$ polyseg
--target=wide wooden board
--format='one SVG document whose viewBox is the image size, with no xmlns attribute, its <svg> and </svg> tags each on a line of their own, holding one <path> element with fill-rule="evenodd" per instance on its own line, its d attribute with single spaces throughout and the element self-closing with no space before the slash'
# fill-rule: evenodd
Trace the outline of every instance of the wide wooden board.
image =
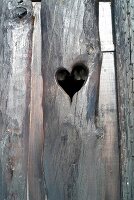
<svg viewBox="0 0 134 200">
<path fill-rule="evenodd" d="M 32 43 L 32 9 L 31 0 L 23 1 L 23 2 L 15 0 L 4 0 L 0 2 L 0 199 L 3 200 L 23 200 L 27 199 L 27 175 L 28 151 L 29 129 L 30 120 L 29 115 L 30 93 L 31 77 L 30 79 L 31 69 Z"/>
<path fill-rule="evenodd" d="M 66 1 L 44 0 L 42 3 L 42 10 L 41 14 L 42 24 L 42 64 L 43 86 L 43 104 L 45 144 L 44 145 L 44 165 L 45 177 L 47 196 L 49 200 L 97 200 L 119 200 L 119 174 L 118 141 L 116 133 L 112 135 L 112 131 L 109 124 L 109 131 L 111 139 L 106 135 L 107 131 L 102 130 L 99 126 L 98 108 L 99 92 L 99 84 L 101 64 L 102 57 L 101 54 L 98 27 L 98 8 L 97 1 L 72 0 Z M 69 73 L 79 64 L 85 65 L 89 71 L 87 80 L 81 89 L 73 95 L 72 103 L 69 96 L 60 85 L 55 76 L 59 68 L 65 68 Z M 70 84 L 70 91 L 75 86 L 67 80 L 66 83 Z M 105 120 L 110 124 L 110 120 L 105 114 Z"/>
</svg>

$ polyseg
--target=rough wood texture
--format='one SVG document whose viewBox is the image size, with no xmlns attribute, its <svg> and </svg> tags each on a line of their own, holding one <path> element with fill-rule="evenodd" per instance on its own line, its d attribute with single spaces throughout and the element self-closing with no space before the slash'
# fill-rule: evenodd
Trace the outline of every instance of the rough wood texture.
<svg viewBox="0 0 134 200">
<path fill-rule="evenodd" d="M 112 199 L 116 199 L 116 195 L 120 192 L 119 184 L 120 180 L 119 173 L 119 154 L 116 152 L 119 152 L 118 143 L 118 129 L 117 112 L 116 89 L 115 84 L 116 86 L 115 76 L 114 53 L 115 52 L 107 52 L 113 50 L 114 51 L 113 39 L 112 30 L 111 7 L 111 3 L 105 3 L 107 2 L 103 3 L 99 3 L 99 26 L 101 45 L 101 49 L 103 52 L 103 58 L 101 72 L 100 80 L 99 101 L 99 113 L 100 125 L 104 130 L 103 149 L 103 153 L 102 153 L 105 164 L 105 182 L 108 182 L 108 185 L 104 186 L 107 187 L 107 194 L 112 192 L 113 191 L 110 198 Z M 106 198 L 109 199 L 109 197 Z M 111 172 L 113 171 L 114 173 Z M 112 183 L 117 183 L 115 184 Z"/>
<path fill-rule="evenodd" d="M 44 145 L 44 165 L 46 188 L 48 200 L 119 200 L 119 171 L 117 137 L 115 134 L 110 140 L 108 134 L 106 137 L 107 130 L 103 131 L 98 127 L 100 125 L 97 114 L 100 71 L 101 67 L 101 56 L 99 36 L 98 32 L 97 5 L 97 1 L 87 0 L 89 1 L 79 0 L 56 0 L 42 0 L 42 7 L 42 64 L 43 86 L 44 84 L 43 95 L 44 123 L 45 144 Z M 70 98 L 58 84 L 55 77 L 57 70 L 62 67 L 66 68 L 70 73 L 74 65 L 80 63 L 84 64 L 89 70 L 88 78 L 83 86 L 73 97 L 72 102 L 70 102 Z M 109 123 L 108 117 L 106 114 L 104 119 Z M 112 137 L 112 130 L 109 126 L 109 132 Z M 71 88 L 75 87 L 71 84 Z"/>
<path fill-rule="evenodd" d="M 42 157 L 44 140 L 43 125 L 43 116 L 42 103 L 43 87 L 43 83 L 41 71 L 41 25 L 40 14 L 41 4 L 39 3 L 35 3 L 33 7 L 34 21 L 33 42 L 32 52 L 33 51 L 32 55 L 31 76 L 31 93 L 30 114 L 30 123 L 29 142 L 29 146 L 28 167 L 28 180 L 29 196 L 29 200 L 44 200 L 45 198 L 45 192 L 43 174 Z"/>
<path fill-rule="evenodd" d="M 119 122 L 119 127 L 121 143 L 121 171 L 122 177 L 121 181 L 122 189 L 122 200 L 134 200 L 134 48 L 133 50 L 134 44 L 134 1 L 130 0 L 126 1 L 127 0 L 114 0 L 113 8 L 115 18 L 114 21 L 115 27 L 116 49 L 117 82 L 118 96 L 118 100 Z"/>
<path fill-rule="evenodd" d="M 103 199 L 116 199 L 120 199 L 120 189 L 119 185 L 120 181 L 119 170 L 119 156 L 118 151 L 119 153 L 118 145 L 118 141 L 117 112 L 116 101 L 115 80 L 114 60 L 114 56 L 113 53 L 110 53 L 106 52 L 108 53 L 103 53 L 103 59 L 101 73 L 100 82 L 99 103 L 99 108 L 100 126 L 103 129 L 104 133 L 103 143 L 102 150 L 102 154 L 103 160 L 102 160 L 105 164 L 105 176 L 103 176 L 103 184 L 104 182 L 109 183 L 105 185 L 106 189 L 105 187 L 106 195 L 104 192 L 102 200 Z M 108 196 L 110 193 L 110 197 Z M 117 197 L 119 194 L 118 198 Z"/>
<path fill-rule="evenodd" d="M 21 3 L 21 1 L 13 0 L 4 0 L 0 2 L 0 200 L 22 200 L 27 199 L 27 165 L 28 155 L 27 157 L 28 150 L 29 128 L 29 114 L 30 92 L 30 75 L 31 71 L 30 66 L 31 61 L 32 27 L 32 8 L 30 0 L 25 0 Z"/>
</svg>

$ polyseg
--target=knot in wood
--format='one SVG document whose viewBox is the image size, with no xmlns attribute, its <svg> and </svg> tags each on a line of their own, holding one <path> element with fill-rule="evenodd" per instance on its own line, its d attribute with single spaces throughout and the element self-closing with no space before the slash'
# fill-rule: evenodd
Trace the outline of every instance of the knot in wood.
<svg viewBox="0 0 134 200">
<path fill-rule="evenodd" d="M 23 7 L 17 7 L 15 11 L 16 18 L 17 17 L 21 19 L 27 15 L 27 9 Z"/>
</svg>

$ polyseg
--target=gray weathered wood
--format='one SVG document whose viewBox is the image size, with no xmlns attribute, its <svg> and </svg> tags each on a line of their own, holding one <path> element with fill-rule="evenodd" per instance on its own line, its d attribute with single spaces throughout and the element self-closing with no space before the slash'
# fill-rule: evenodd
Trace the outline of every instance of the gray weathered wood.
<svg viewBox="0 0 134 200">
<path fill-rule="evenodd" d="M 103 93 L 99 99 L 98 97 L 101 62 L 100 42 L 98 33 L 97 2 L 80 0 L 61 0 L 56 1 L 52 0 L 42 1 L 42 36 L 43 41 L 42 62 L 42 75 L 41 72 L 41 60 L 40 15 L 39 17 L 40 4 L 36 4 L 34 11 L 34 17 L 32 17 L 32 9 L 30 1 L 14 1 L 9 0 L 0 2 L 0 42 L 1 46 L 0 53 L 0 129 L 0 200 L 46 200 L 46 194 L 49 200 L 119 200 L 119 179 L 118 146 L 117 135 L 115 130 L 116 124 L 116 115 L 112 104 L 110 108 L 106 102 L 102 102 Z M 85 84 L 80 91 L 73 96 L 72 102 L 70 102 L 70 98 L 56 82 L 55 73 L 59 67 L 64 67 L 71 72 L 73 66 L 78 63 L 81 63 L 88 67 L 89 71 L 88 78 Z M 99 111 L 100 121 L 97 113 L 98 107 L 98 98 L 103 106 Z M 106 100 L 110 99 L 111 92 L 108 98 L 103 98 Z M 33 45 L 32 42 L 32 32 L 33 34 Z M 33 57 L 31 50 L 33 47 Z M 44 114 L 42 111 L 43 104 Z"/>
<path fill-rule="evenodd" d="M 42 157 L 44 140 L 43 125 L 43 118 L 42 101 L 43 87 L 43 83 L 41 71 L 41 24 L 40 15 L 41 3 L 34 3 L 33 7 L 34 23 L 33 40 L 32 51 L 32 55 L 31 76 L 31 93 L 30 114 L 30 122 L 29 141 L 29 145 L 28 166 L 28 180 L 29 196 L 29 200 L 45 200 L 45 192 L 44 183 L 43 172 Z"/>
<path fill-rule="evenodd" d="M 30 70 L 31 59 L 32 29 L 32 25 L 33 21 L 32 16 L 32 8 L 30 0 L 24 0 L 21 4 L 20 1 L 14 0 L 6 0 L 0 1 L 0 200 L 23 200 L 27 199 L 27 170 L 29 129 L 29 122 L 30 124 L 29 115 L 30 93 L 30 80 L 31 68 Z"/>
<path fill-rule="evenodd" d="M 119 170 L 117 140 L 117 135 L 114 134 L 111 140 L 104 130 L 103 131 L 98 127 L 99 123 L 97 114 L 99 85 L 101 62 L 101 56 L 99 36 L 98 31 L 97 6 L 97 1 L 71 0 L 56 1 L 54 0 L 44 0 L 42 3 L 42 61 L 43 86 L 44 132 L 45 136 L 44 153 L 44 165 L 46 188 L 48 200 L 119 200 Z M 78 63 L 82 63 L 89 68 L 88 78 L 83 88 L 73 96 L 72 103 L 70 103 L 70 98 L 58 84 L 55 77 L 56 72 L 60 67 L 64 67 L 71 73 L 73 66 Z M 105 115 L 105 121 L 110 122 L 107 115 Z M 109 128 L 110 135 L 112 136 L 112 129 Z"/>
<path fill-rule="evenodd" d="M 103 59 L 101 73 L 100 81 L 99 104 L 99 108 L 100 126 L 103 130 L 104 131 L 104 135 L 102 149 L 102 162 L 104 162 L 105 176 L 102 175 L 103 183 L 105 182 L 109 184 L 105 185 L 105 188 L 102 199 L 120 199 L 120 198 L 116 196 L 119 195 L 120 191 L 119 182 L 120 184 L 119 167 L 119 154 L 116 152 L 119 152 L 118 146 L 118 142 L 117 111 L 116 102 L 115 81 L 114 60 L 114 58 L 113 53 L 108 53 L 108 52 L 103 54 Z M 110 193 L 110 196 L 106 196 L 109 195 Z"/>
<path fill-rule="evenodd" d="M 121 154 L 121 173 L 122 177 L 121 180 L 122 196 L 122 200 L 134 200 L 134 1 L 130 0 L 126 1 L 127 0 L 114 0 L 113 8 L 114 14 L 115 33 L 116 43 L 116 60 L 117 78 L 118 100 L 119 122 L 120 140 L 121 140 L 120 144 Z"/>
<path fill-rule="evenodd" d="M 117 112 L 116 89 L 115 85 L 116 85 L 115 77 L 114 54 L 115 53 L 110 51 L 114 51 L 113 39 L 112 30 L 111 7 L 111 3 L 107 2 L 99 3 L 99 26 L 101 45 L 101 49 L 103 52 L 103 58 L 101 72 L 100 80 L 99 101 L 99 112 L 100 126 L 104 129 L 103 150 L 103 162 L 105 162 L 105 179 L 104 177 L 105 182 L 108 182 L 108 185 L 106 185 L 107 189 L 106 188 L 107 194 L 110 193 L 110 197 L 107 197 L 107 199 L 114 199 L 118 198 L 116 196 L 120 191 L 119 185 L 120 181 L 119 172 L 119 154 L 116 152 L 119 152 L 118 145 L 118 129 Z M 102 198 L 105 199 L 105 197 Z M 120 199 L 119 196 L 118 199 Z"/>
</svg>

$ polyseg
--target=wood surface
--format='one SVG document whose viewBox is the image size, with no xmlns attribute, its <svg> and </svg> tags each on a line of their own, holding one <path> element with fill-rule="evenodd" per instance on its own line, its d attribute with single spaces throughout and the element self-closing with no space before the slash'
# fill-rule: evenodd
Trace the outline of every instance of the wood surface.
<svg viewBox="0 0 134 200">
<path fill-rule="evenodd" d="M 106 191 L 111 194 L 111 199 L 116 199 L 117 192 L 119 195 L 118 199 L 120 199 L 120 190 L 119 183 L 120 185 L 119 163 L 119 145 L 118 147 L 119 141 L 118 129 L 117 110 L 117 100 L 116 83 L 115 68 L 114 53 L 114 49 L 112 29 L 111 3 L 109 2 L 101 3 L 103 2 L 99 3 L 99 28 L 101 44 L 101 49 L 103 53 L 103 57 L 101 71 L 100 79 L 99 98 L 99 118 L 100 124 L 99 126 L 103 128 L 104 134 L 103 157 L 105 164 L 105 181 L 109 183 L 106 187 L 107 187 Z M 113 191 L 112 195 L 111 191 Z M 112 184 L 115 183 L 117 184 Z"/>
<path fill-rule="evenodd" d="M 97 1 L 89 0 L 42 0 L 42 3 L 34 3 L 32 8 L 31 0 L 2 0 L 0 3 L 0 70 L 0 200 L 120 200 L 119 173 L 119 161 L 118 138 L 115 93 L 115 88 L 113 88 L 114 72 L 112 67 L 113 57 L 104 55 L 102 70 L 101 72 L 102 58 L 100 44 L 98 22 L 98 6 Z M 41 6 L 41 23 L 40 22 L 40 12 Z M 62 68 L 63 73 L 59 77 Z M 112 91 L 108 89 L 112 87 Z"/>
<path fill-rule="evenodd" d="M 130 0 L 127 1 L 123 0 L 114 0 L 113 5 L 113 20 L 115 27 L 114 36 L 116 40 L 116 67 L 117 75 L 116 79 L 117 79 L 118 100 L 119 128 L 120 144 L 120 148 L 121 156 L 120 154 L 121 176 L 121 186 L 122 200 L 134 200 L 134 2 Z"/>
<path fill-rule="evenodd" d="M 30 114 L 29 110 L 30 100 L 31 74 L 32 38 L 32 25 L 33 27 L 32 8 L 31 1 L 29 0 L 20 1 L 14 0 L 2 0 L 0 3 L 0 200 L 22 200 L 27 199 L 27 177 L 28 155 L 29 128 L 30 122 Z"/>
<path fill-rule="evenodd" d="M 109 123 L 106 129 L 100 127 L 101 122 L 98 115 L 99 85 L 102 57 L 100 47 L 98 24 L 98 6 L 97 1 L 71 0 L 51 0 L 43 1 L 42 2 L 41 21 L 42 19 L 42 64 L 43 86 L 43 124 L 45 140 L 44 145 L 44 154 L 43 158 L 44 166 L 46 189 L 48 200 L 120 200 L 119 178 L 118 137 L 117 132 L 113 132 L 112 128 L 114 125 L 109 122 L 117 115 L 108 115 L 105 109 L 105 116 L 101 116 L 105 123 Z M 76 92 L 71 100 L 69 96 L 61 86 L 55 76 L 58 70 L 63 67 L 71 73 L 75 66 L 80 64 L 87 66 L 89 73 L 86 82 L 80 90 Z M 66 81 L 70 86 L 70 91 L 74 86 L 71 75 L 71 84 L 67 78 Z"/>
<path fill-rule="evenodd" d="M 31 75 L 31 92 L 30 113 L 30 121 L 29 136 L 28 167 L 28 185 L 29 191 L 28 200 L 46 200 L 45 196 L 44 173 L 42 161 L 43 147 L 44 142 L 43 123 L 43 114 L 42 103 L 43 87 L 43 83 L 41 69 L 41 21 L 40 16 L 41 4 L 39 3 L 34 3 L 33 5 L 34 27 L 32 45 L 32 54 Z"/>
</svg>

